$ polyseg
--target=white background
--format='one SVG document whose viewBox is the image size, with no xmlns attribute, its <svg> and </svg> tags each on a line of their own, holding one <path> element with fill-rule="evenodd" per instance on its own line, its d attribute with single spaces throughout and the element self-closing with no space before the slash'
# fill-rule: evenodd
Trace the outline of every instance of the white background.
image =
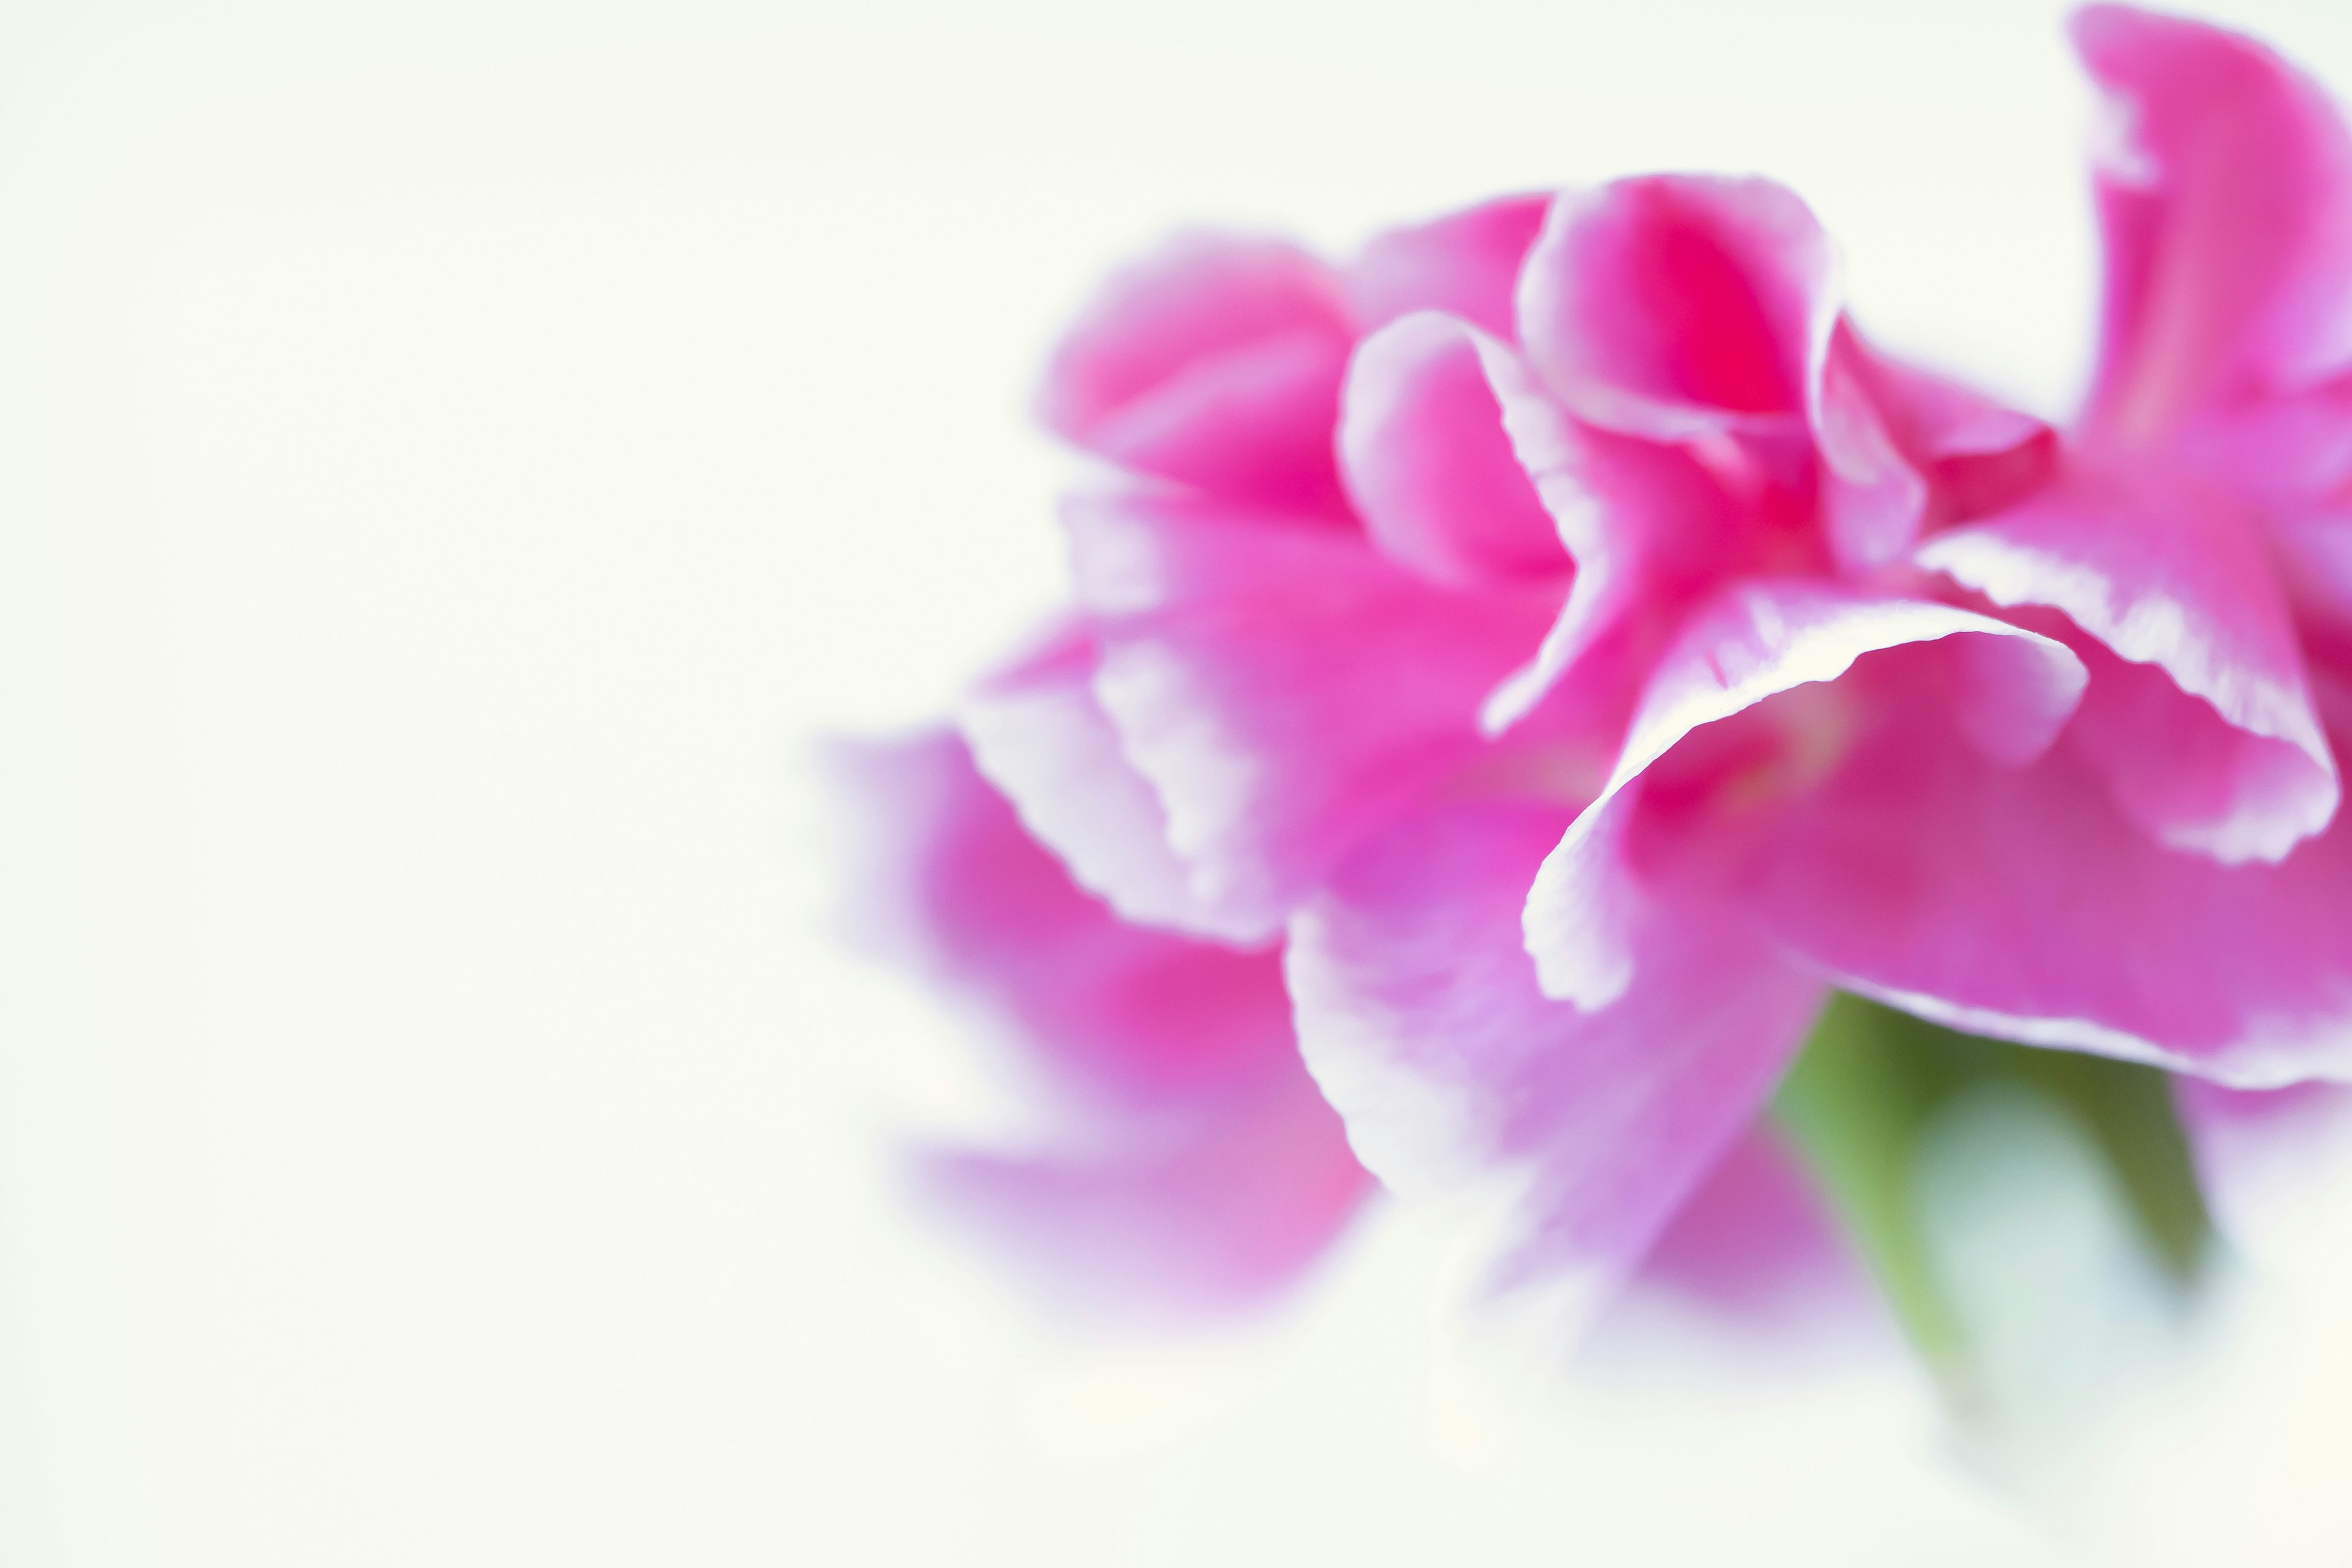
<svg viewBox="0 0 2352 1568">
<path fill-rule="evenodd" d="M 1295 1309 L 1254 1337 L 1161 1349 L 1062 1343 L 889 1194 L 888 1141 L 978 1104 L 949 1018 L 828 945 L 805 739 L 919 721 L 1058 591 L 1049 502 L 1060 462 L 1022 417 L 1041 351 L 1102 268 L 1183 222 L 1278 226 L 1342 247 L 1377 226 L 1498 192 L 1663 166 L 1769 171 L 1799 187 L 1843 241 L 1863 324 L 2055 414 L 2083 374 L 2094 268 L 2081 157 L 2088 115 L 2051 5 L 1577 3 L 1066 5 L 9 4 L 0 26 L 0 1560 L 13 1565 L 2048 1562 L 2036 1531 L 1945 1458 L 1916 1388 L 1890 1371 L 1759 1392 L 1726 1373 L 1537 1396 L 1531 1430 L 1489 1442 L 1449 1437 L 1428 1317 L 1442 1240 L 1394 1215 L 1368 1226 Z M 2230 6 L 2339 85 L 2352 84 L 2352 32 L 2320 5 Z"/>
</svg>

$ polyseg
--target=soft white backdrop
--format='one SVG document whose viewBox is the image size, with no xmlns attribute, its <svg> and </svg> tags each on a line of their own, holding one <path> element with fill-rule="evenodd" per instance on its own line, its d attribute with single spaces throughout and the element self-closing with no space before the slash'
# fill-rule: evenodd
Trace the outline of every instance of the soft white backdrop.
<svg viewBox="0 0 2352 1568">
<path fill-rule="evenodd" d="M 1182 222 L 1282 226 L 1342 247 L 1377 225 L 1493 193 L 1664 165 L 1768 171 L 1799 186 L 1843 239 L 1864 324 L 2054 413 L 2082 374 L 2093 276 L 2081 158 L 2088 111 L 2049 4 L 1205 4 L 1146 11 L 1069 4 L 260 5 L 12 2 L 0 24 L 0 1558 L 10 1564 L 2038 1562 L 2054 1550 L 1945 1459 L 1916 1389 L 1884 1370 L 1759 1390 L 1721 1370 L 1551 1395 L 1519 1436 L 1466 1443 L 1449 1423 L 1429 1318 L 1443 1239 L 1394 1215 L 1370 1225 L 1296 1309 L 1255 1336 L 1157 1350 L 1056 1342 L 996 1279 L 900 1211 L 886 1183 L 888 1138 L 983 1108 L 947 1016 L 828 945 L 806 738 L 916 721 L 1054 598 L 1053 454 L 1022 422 L 1028 378 L 1057 323 L 1107 264 Z M 2343 85 L 2352 84 L 2352 28 L 2320 5 L 2226 6 Z"/>
</svg>

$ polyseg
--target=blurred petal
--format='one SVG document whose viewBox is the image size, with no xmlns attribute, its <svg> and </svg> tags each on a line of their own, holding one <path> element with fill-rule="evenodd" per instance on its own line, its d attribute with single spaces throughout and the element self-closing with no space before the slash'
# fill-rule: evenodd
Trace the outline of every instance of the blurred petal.
<svg viewBox="0 0 2352 1568">
<path fill-rule="evenodd" d="M 2007 608 L 2032 604 L 2056 608 L 2121 658 L 2151 671 L 2108 664 L 2097 668 L 2075 735 L 2130 816 L 2165 843 L 2228 860 L 2276 859 L 2332 820 L 2339 795 L 2336 765 L 2315 714 L 2295 633 L 2257 521 L 2217 497 L 2177 478 L 2079 470 L 2008 512 L 1938 534 L 1918 552 L 1918 561 Z"/>
<path fill-rule="evenodd" d="M 2242 37 L 2196 22 L 2112 5 L 2092 5 L 2075 15 L 2073 35 L 2087 68 L 2106 94 L 2115 133 L 2097 171 L 2096 192 L 2108 259 L 2102 350 L 2089 426 L 2095 433 L 2128 441 L 2157 436 L 2222 398 L 2252 387 L 2290 388 L 2340 366 L 2352 348 L 2352 144 L 2325 92 L 2266 48 Z"/>
<path fill-rule="evenodd" d="M 2315 1229 L 2341 1235 L 2343 1203 L 2352 1195 L 2352 1086 L 2312 1081 L 2268 1090 L 2233 1089 L 2189 1076 L 2172 1079 L 2174 1102 L 2194 1153 L 2199 1181 L 2221 1230 L 2236 1247 L 2270 1260 L 2307 1240 Z"/>
<path fill-rule="evenodd" d="M 1486 803 L 1440 807 L 1405 821 L 1349 859 L 1293 922 L 1288 970 L 1304 1053 L 1366 1164 L 1403 1195 L 1485 1201 L 1502 1237 L 1496 1288 L 1538 1289 L 1559 1301 L 1571 1329 L 1624 1279 L 1684 1200 L 1753 1119 L 1800 1042 L 1821 988 L 1766 956 L 1754 942 L 1686 916 L 1642 930 L 1641 979 L 1615 1007 L 1591 1014 L 1544 998 L 1518 939 L 1519 912 L 1529 879 L 1568 820 L 1556 807 Z"/>
<path fill-rule="evenodd" d="M 1389 557 L 1443 585 L 1469 586 L 1491 581 L 1564 575 L 1571 567 L 1560 537 L 1506 429 L 1503 396 L 1517 368 L 1507 348 L 1458 318 L 1422 311 L 1395 321 L 1360 344 L 1343 392 L 1338 441 L 1344 480 L 1372 542 Z"/>
<path fill-rule="evenodd" d="M 1610 780 L 1546 861 L 1528 900 L 1525 935 L 1547 994 L 1589 1007 L 1607 1006 L 1635 977 L 1631 912 L 1644 900 L 1626 856 L 1636 782 L 1687 737 L 1797 687 L 1836 681 L 1865 653 L 1945 639 L 1951 682 L 1937 695 L 1954 703 L 1957 726 L 1985 753 L 2015 766 L 2048 746 L 2081 696 L 2084 677 L 2079 659 L 2053 640 L 1959 608 L 1928 601 L 1853 595 L 1811 581 L 1748 582 L 1727 589 L 1693 617 L 1651 677 Z M 1698 783 L 1712 792 L 1777 793 L 1779 772 L 1793 788 L 1827 763 L 1843 742 L 1843 715 L 1831 709 L 1818 717 L 1793 711 L 1794 731 L 1762 757 L 1736 755 Z"/>
<path fill-rule="evenodd" d="M 1864 1321 L 1874 1309 L 1870 1285 L 1813 1183 L 1765 1121 L 1759 1121 L 1736 1141 L 1688 1195 L 1640 1264 L 1639 1283 L 1738 1320 L 1745 1327 L 1773 1324 L 1844 1327 Z"/>
<path fill-rule="evenodd" d="M 1769 180 L 1652 175 L 1615 182 L 1588 195 L 1559 197 L 1523 271 L 1517 302 L 1521 345 L 1549 387 L 1577 417 L 1602 427 L 1657 440 L 1683 440 L 1738 429 L 1802 425 L 1812 380 L 1835 319 L 1834 258 L 1829 243 L 1802 201 Z"/>
<path fill-rule="evenodd" d="M 1345 515 L 1330 445 L 1339 386 L 1353 336 L 1338 279 L 1316 258 L 1285 242 L 1197 234 L 1181 238 L 1114 277 L 1081 316 L 1052 359 L 1037 401 L 1040 420 L 1057 434 L 1134 471 L 1188 484 L 1242 502 L 1312 514 Z"/>
<path fill-rule="evenodd" d="M 1367 333 L 1417 310 L 1436 310 L 1456 316 L 1497 337 L 1509 341 L 1514 331 L 1514 295 L 1521 265 L 1541 227 L 1552 197 L 1549 194 L 1506 197 L 1420 225 L 1390 229 L 1369 242 L 1345 277 L 1359 327 Z"/>
<path fill-rule="evenodd" d="M 1122 736 L 1125 753 L 1154 785 L 1167 811 L 1171 846 L 1192 868 L 1196 897 L 1234 923 L 1277 919 L 1358 839 L 1479 754 L 1478 702 L 1540 637 L 1559 597 L 1556 588 L 1465 596 L 1432 587 L 1378 555 L 1359 538 L 1280 525 L 1192 500 L 1129 493 L 1075 503 L 1067 515 L 1081 605 L 1096 616 L 1102 654 L 1095 690 Z"/>
<path fill-rule="evenodd" d="M 1327 1247 L 1368 1185 L 1297 1058 L 1276 953 L 1241 953 L 1125 924 L 1073 884 L 978 773 L 960 740 L 942 733 L 896 745 L 837 746 L 831 761 L 842 797 L 859 825 L 850 889 L 865 937 L 971 1003 L 993 1024 L 1036 1094 L 1045 1128 L 1036 1148 L 1010 1152 L 931 1150 L 920 1161 L 931 1194 L 1029 1261 L 1051 1266 L 1049 1287 L 1093 1305 L 1150 1315 L 1244 1305 L 1293 1278 Z"/>
</svg>

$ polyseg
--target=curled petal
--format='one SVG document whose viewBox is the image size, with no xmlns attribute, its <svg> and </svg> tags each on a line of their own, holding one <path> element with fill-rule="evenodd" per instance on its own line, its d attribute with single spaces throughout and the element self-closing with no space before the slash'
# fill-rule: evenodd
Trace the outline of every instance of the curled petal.
<svg viewBox="0 0 2352 1568">
<path fill-rule="evenodd" d="M 2245 37 L 2199 23 L 2106 5 L 2085 7 L 2073 21 L 2076 47 L 2107 99 L 2113 132 L 2097 172 L 2096 194 L 2108 258 L 2103 342 L 2089 423 L 2095 433 L 2129 442 L 2158 436 L 2236 393 L 2305 384 L 2342 365 L 2352 350 L 2352 142 L 2323 90 L 2273 53 Z"/>
<path fill-rule="evenodd" d="M 1591 1015 L 1544 997 L 1517 937 L 1518 913 L 1528 880 L 1568 820 L 1557 807 L 1467 802 L 1416 815 L 1353 856 L 1294 920 L 1287 967 L 1305 1056 L 1366 1163 L 1401 1194 L 1483 1205 L 1501 1239 L 1497 1288 L 1543 1290 L 1574 1321 L 1612 1292 L 1757 1112 L 1798 1044 L 1819 1001 L 1819 986 L 1772 960 L 1751 940 L 1692 917 L 1643 927 L 1641 980 L 1611 1010 Z"/>
<path fill-rule="evenodd" d="M 881 952 L 913 966 L 989 1020 L 1037 1102 L 1037 1133 L 1017 1152 L 929 1149 L 918 1161 L 930 1194 L 1024 1260 L 1045 1267 L 1046 1289 L 1089 1307 L 1158 1317 L 1248 1306 L 1295 1277 L 1321 1253 L 1367 1191 L 1367 1181 L 1298 1060 L 1276 953 L 1234 952 L 1126 924 L 1076 886 L 1027 834 L 952 734 L 934 734 L 896 745 L 838 745 L 830 761 L 855 829 L 848 883 L 859 934 Z"/>
<path fill-rule="evenodd" d="M 1461 595 L 1431 586 L 1373 552 L 1360 537 L 1277 524 L 1187 498 L 1128 493 L 1077 502 L 1066 515 L 1081 604 L 1095 618 L 1102 654 L 1094 689 L 1132 761 L 1160 796 L 1174 852 L 1191 867 L 1195 897 L 1239 924 L 1277 920 L 1358 839 L 1483 752 L 1475 719 L 1480 700 L 1539 637 L 1559 597 L 1556 588 Z"/>
<path fill-rule="evenodd" d="M 1514 329 L 1514 296 L 1520 268 L 1541 226 L 1552 197 L 1541 195 L 1505 197 L 1423 224 L 1388 230 L 1369 242 L 1344 277 L 1359 327 L 1368 333 L 1415 310 L 1438 310 L 1465 320 L 1488 333 L 1508 340 Z"/>
<path fill-rule="evenodd" d="M 2080 470 L 2002 514 L 1936 535 L 1916 558 L 2000 605 L 2054 607 L 2135 670 L 2106 662 L 2085 700 L 2077 737 L 2130 815 L 2165 843 L 2231 860 L 2276 859 L 2332 820 L 2339 794 L 2336 765 L 2316 716 L 2294 628 L 2253 518 L 2187 481 L 2147 481 L 2119 471 Z"/>
<path fill-rule="evenodd" d="M 1329 444 L 1339 384 L 1354 333 L 1338 279 L 1317 258 L 1272 239 L 1188 236 L 1113 278 L 1074 326 L 1050 363 L 1036 405 L 1041 423 L 1071 441 L 1134 471 L 1192 485 L 1234 500 L 1297 512 L 1345 515 Z"/>
<path fill-rule="evenodd" d="M 1769 181 L 1653 175 L 1615 182 L 1590 195 L 1558 198 L 1522 273 L 1517 301 L 1520 343 L 1549 388 L 1578 418 L 1605 428 L 1657 440 L 1686 440 L 1730 431 L 1801 426 L 1836 313 L 1834 255 L 1812 215 L 1794 195 Z"/>
<path fill-rule="evenodd" d="M 1089 630 L 1075 626 L 1060 632 L 1041 649 L 981 682 L 961 705 L 960 726 L 981 771 L 1014 805 L 1030 833 L 1056 854 L 1078 885 L 1107 900 L 1123 919 L 1245 945 L 1269 941 L 1276 932 L 1267 921 L 1237 921 L 1194 897 L 1188 868 L 1169 847 L 1166 814 L 1155 792 L 1123 755 L 1118 732 L 1094 693 L 1099 654 Z"/>
<path fill-rule="evenodd" d="M 1831 774 L 1787 804 L 1741 880 L 1755 921 L 1796 956 L 1848 987 L 1958 1028 L 2153 1063 L 2242 1087 L 2270 1087 L 2307 1077 L 2352 1077 L 2352 835 L 2340 820 L 2276 865 L 2231 865 L 2158 846 L 2124 816 L 2075 747 L 2059 744 L 2030 768 L 2000 768 L 1953 737 L 1931 711 L 1882 709 Z"/>
<path fill-rule="evenodd" d="M 1343 394 L 1338 441 L 1343 477 L 1370 540 L 1388 556 L 1439 584 L 1454 586 L 1566 574 L 1570 565 L 1555 524 L 1513 449 L 1502 404 L 1516 369 L 1507 348 L 1457 317 L 1422 311 L 1401 318 L 1365 340 L 1355 354 Z"/>
<path fill-rule="evenodd" d="M 2005 766 L 2021 765 L 2051 743 L 2082 696 L 2085 677 L 2077 657 L 2050 638 L 1959 608 L 1930 601 L 1863 596 L 1802 580 L 1734 584 L 1696 614 L 1650 678 L 1609 781 L 1546 860 L 1528 900 L 1524 931 L 1546 994 L 1591 1008 L 1609 1005 L 1633 981 L 1636 968 L 1624 910 L 1640 903 L 1626 839 L 1638 802 L 1632 787 L 1688 736 L 1801 687 L 1836 681 L 1864 655 L 1913 644 L 1949 642 L 1947 690 L 1959 731 Z M 1793 787 L 1822 769 L 1843 742 L 1843 717 L 1832 709 L 1820 722 L 1797 713 L 1795 731 L 1761 760 L 1731 752 L 1717 764 L 1694 758 L 1702 786 L 1744 795 L 1762 785 L 1777 794 L 1776 771 Z"/>
</svg>

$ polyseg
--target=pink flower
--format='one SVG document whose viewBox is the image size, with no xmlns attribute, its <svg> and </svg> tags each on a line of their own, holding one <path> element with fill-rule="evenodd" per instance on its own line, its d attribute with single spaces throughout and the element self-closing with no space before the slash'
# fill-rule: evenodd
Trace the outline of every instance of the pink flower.
<svg viewBox="0 0 2352 1568">
<path fill-rule="evenodd" d="M 1889 706 L 2009 771 L 2046 752 L 2082 694 L 2084 665 L 2060 640 L 1973 610 L 1903 557 L 1921 530 L 1976 517 L 2039 482 L 2052 459 L 2047 428 L 1871 352 L 1836 310 L 1830 248 L 1801 202 L 1768 183 L 1657 177 L 1553 202 L 1517 198 L 1380 238 L 1344 271 L 1274 243 L 1191 238 L 1114 282 L 1056 358 L 1042 404 L 1049 424 L 1125 469 L 1067 509 L 1080 622 L 1059 645 L 982 683 L 963 714 L 974 752 L 1035 835 L 1125 916 L 1244 945 L 1288 935 L 1286 970 L 1305 1055 L 1369 1166 L 1401 1190 L 1499 1192 L 1515 1234 L 1502 1278 L 1597 1300 L 1625 1278 L 1756 1116 L 1820 1005 L 1823 975 L 1789 955 L 1727 870 Z"/>
</svg>

